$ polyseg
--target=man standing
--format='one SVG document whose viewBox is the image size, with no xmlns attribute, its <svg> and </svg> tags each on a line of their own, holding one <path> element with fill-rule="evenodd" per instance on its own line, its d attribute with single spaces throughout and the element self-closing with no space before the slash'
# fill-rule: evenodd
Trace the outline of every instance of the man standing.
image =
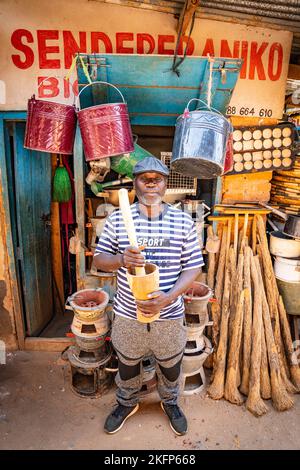
<svg viewBox="0 0 300 470">
<path fill-rule="evenodd" d="M 158 380 L 158 390 L 161 400 L 161 407 L 168 417 L 172 429 L 178 436 L 187 433 L 187 420 L 177 403 L 178 398 L 181 364 L 186 341 L 186 333 L 183 324 L 184 309 L 182 295 L 197 277 L 203 264 L 203 259 L 192 218 L 180 210 L 162 202 L 167 185 L 168 168 L 156 157 L 146 157 L 134 167 L 134 185 L 138 199 L 131 207 L 139 248 L 130 246 L 120 210 L 116 210 L 108 219 L 95 252 L 95 265 L 103 271 L 118 271 L 118 283 L 114 306 L 115 317 L 112 328 L 112 342 L 118 356 L 119 370 L 116 377 L 117 391 L 116 396 L 118 404 L 106 420 L 104 428 L 107 433 L 115 433 L 123 426 L 124 422 L 139 409 L 139 392 L 142 386 L 141 360 L 151 352 L 156 359 Z M 127 281 L 126 268 L 143 267 L 146 261 L 158 265 L 160 278 L 160 290 L 150 295 L 147 301 L 135 301 Z M 147 317 L 151 317 L 160 312 L 159 319 L 150 323 L 137 322 L 136 306 Z"/>
</svg>

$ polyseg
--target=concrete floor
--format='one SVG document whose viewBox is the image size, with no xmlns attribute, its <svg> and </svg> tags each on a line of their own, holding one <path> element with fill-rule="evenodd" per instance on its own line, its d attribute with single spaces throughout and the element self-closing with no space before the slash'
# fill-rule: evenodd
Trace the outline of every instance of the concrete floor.
<svg viewBox="0 0 300 470">
<path fill-rule="evenodd" d="M 183 397 L 180 402 L 189 420 L 189 431 L 186 436 L 180 437 L 174 435 L 170 428 L 166 417 L 160 408 L 158 394 L 154 392 L 143 399 L 139 412 L 130 419 L 116 435 L 105 435 L 103 428 L 104 419 L 115 402 L 113 389 L 99 399 L 78 398 L 70 389 L 69 365 L 57 353 L 29 352 L 18 352 L 8 354 L 6 365 L 0 365 L 0 449 L 102 449 L 107 450 L 128 449 L 162 450 L 183 449 L 189 450 L 220 449 L 300 449 L 300 396 L 295 396 L 295 406 L 290 411 L 277 413 L 269 402 L 269 412 L 261 418 L 255 418 L 243 407 L 238 407 L 222 400 L 217 403 L 205 396 Z"/>
</svg>

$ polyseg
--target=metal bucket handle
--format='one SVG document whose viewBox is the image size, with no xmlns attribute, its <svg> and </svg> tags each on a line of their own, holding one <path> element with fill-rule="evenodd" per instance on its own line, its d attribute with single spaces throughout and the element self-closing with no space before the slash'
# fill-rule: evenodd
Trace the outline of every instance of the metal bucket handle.
<svg viewBox="0 0 300 470">
<path fill-rule="evenodd" d="M 213 110 L 214 111 L 220 115 L 225 119 L 226 119 L 222 113 L 218 110 L 216 108 L 210 107 L 207 103 L 200 99 L 194 98 L 192 98 L 188 103 L 185 109 L 184 116 L 185 117 L 186 117 L 186 113 L 190 113 L 189 106 L 192 101 L 199 101 L 199 102 L 204 104 L 209 110 Z M 233 127 L 231 123 L 227 120 L 230 126 L 230 131 L 228 132 L 232 132 L 233 131 Z"/>
<path fill-rule="evenodd" d="M 81 93 L 88 87 L 95 84 L 103 84 L 108 85 L 112 87 L 116 90 L 117 90 L 119 94 L 120 94 L 124 104 L 125 103 L 126 103 L 123 95 L 119 89 L 114 85 L 108 82 L 102 81 L 96 81 L 91 83 L 90 83 L 86 85 L 82 88 L 78 94 L 77 98 L 76 99 L 76 106 L 77 104 L 77 99 L 78 101 L 78 107 L 80 110 L 80 103 L 79 98 Z"/>
<path fill-rule="evenodd" d="M 192 98 L 188 103 L 186 107 L 186 109 L 189 113 L 189 106 L 192 101 L 198 101 L 204 104 L 207 108 L 212 110 L 216 112 L 222 116 L 224 117 L 222 113 L 218 110 L 217 109 L 210 106 L 205 102 L 203 100 L 195 98 Z"/>
</svg>

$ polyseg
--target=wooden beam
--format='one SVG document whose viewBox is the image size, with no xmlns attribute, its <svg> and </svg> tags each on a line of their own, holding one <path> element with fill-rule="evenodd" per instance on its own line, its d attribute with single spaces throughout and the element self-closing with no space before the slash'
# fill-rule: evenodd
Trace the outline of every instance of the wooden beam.
<svg viewBox="0 0 300 470">
<path fill-rule="evenodd" d="M 235 216 L 236 215 L 232 214 L 230 215 L 216 215 L 208 216 L 207 220 L 210 221 L 223 222 L 227 222 L 230 220 L 234 220 Z M 239 218 L 240 221 L 243 221 L 243 214 L 241 214 Z M 253 216 L 251 213 L 249 216 L 249 220 L 252 220 Z"/>
<path fill-rule="evenodd" d="M 85 241 L 85 212 L 84 207 L 85 199 L 84 201 L 85 184 L 84 165 L 83 146 L 79 126 L 77 126 L 74 150 L 74 176 L 75 194 L 76 216 L 77 227 L 76 233 L 83 242 Z M 84 288 L 85 266 L 85 255 L 83 249 L 80 253 L 76 254 L 76 267 L 77 289 L 80 290 Z"/>
<path fill-rule="evenodd" d="M 35 351 L 56 352 L 60 352 L 64 351 L 67 347 L 73 345 L 76 339 L 70 338 L 49 338 L 33 337 L 29 337 L 25 339 L 25 350 L 30 351 Z"/>
<path fill-rule="evenodd" d="M 62 264 L 61 241 L 60 216 L 59 211 L 59 203 L 51 201 L 51 255 L 53 278 L 54 284 L 53 293 L 55 309 L 56 312 L 62 315 L 64 314 L 64 305 L 65 301 L 64 296 L 64 289 L 63 268 Z M 56 153 L 51 155 L 52 178 L 53 178 L 57 165 L 57 157 Z"/>
<path fill-rule="evenodd" d="M 180 32 L 181 36 L 185 35 L 187 29 L 192 19 L 194 13 L 200 4 L 200 0 L 186 0 L 182 10 L 180 16 L 177 27 L 177 32 Z"/>
<path fill-rule="evenodd" d="M 219 207 L 216 209 L 214 209 L 218 212 L 225 215 L 232 215 L 237 214 L 242 215 L 249 214 L 254 215 L 256 214 L 263 215 L 271 213 L 272 211 L 265 209 L 267 210 L 253 209 L 246 209 L 248 208 L 242 209 L 237 209 L 231 208 L 233 209 L 227 208 Z"/>
</svg>

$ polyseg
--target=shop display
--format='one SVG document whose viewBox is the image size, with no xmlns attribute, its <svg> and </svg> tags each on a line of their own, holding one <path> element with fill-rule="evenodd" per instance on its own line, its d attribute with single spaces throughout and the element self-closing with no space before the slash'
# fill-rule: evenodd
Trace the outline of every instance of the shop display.
<svg viewBox="0 0 300 470">
<path fill-rule="evenodd" d="M 294 115 L 294 122 L 283 122 L 271 125 L 233 127 L 230 121 L 217 110 L 207 105 L 208 110 L 189 111 L 190 104 L 195 101 L 206 104 L 194 97 L 188 103 L 183 113 L 177 119 L 172 152 L 161 152 L 161 159 L 170 169 L 164 201 L 174 203 L 192 214 L 199 240 L 203 241 L 205 214 L 198 218 L 200 206 L 210 208 L 197 198 L 197 179 L 211 179 L 226 175 L 222 182 L 223 203 L 215 205 L 217 213 L 210 220 L 219 224 L 218 234 L 214 234 L 212 226 L 208 228 L 206 250 L 208 261 L 207 285 L 196 281 L 183 295 L 185 309 L 184 324 L 187 334 L 182 364 L 182 395 L 192 395 L 206 388 L 204 362 L 211 358 L 212 378 L 207 394 L 214 399 L 224 398 L 237 405 L 244 403 L 252 414 L 259 417 L 268 411 L 264 400 L 270 400 L 277 411 L 285 411 L 294 405 L 289 393 L 300 392 L 300 369 L 291 359 L 293 347 L 287 314 L 296 316 L 299 312 L 300 262 L 300 158 L 297 154 L 297 135 L 298 115 Z M 89 87 L 101 85 L 111 87 L 120 94 L 119 102 L 99 104 L 75 111 L 75 107 L 34 99 L 29 99 L 24 148 L 67 155 L 73 152 L 76 121 L 78 117 L 85 159 L 91 167 L 85 179 L 94 195 L 103 199 L 102 215 L 89 207 L 85 228 L 89 228 L 87 248 L 77 235 L 69 240 L 81 247 L 69 251 L 77 255 L 85 249 L 87 273 L 106 287 L 114 285 L 109 294 L 101 288 L 79 290 L 67 299 L 74 316 L 70 327 L 76 343 L 66 351 L 71 370 L 71 388 L 78 396 L 100 397 L 112 384 L 117 362 L 110 339 L 116 279 L 116 273 L 101 273 L 95 266 L 93 260 L 98 241 L 108 217 L 116 207 L 120 207 L 130 245 L 138 246 L 130 207 L 137 194 L 132 188 L 134 165 L 152 154 L 134 141 L 126 102 L 121 92 L 116 86 L 104 81 L 91 82 L 88 74 L 89 83 L 81 88 L 78 98 Z M 159 267 L 147 262 L 144 267 L 127 268 L 126 276 L 135 299 L 147 300 L 150 293 L 159 290 Z M 70 180 L 61 161 L 53 180 L 53 201 L 63 202 L 71 199 Z M 142 366 L 144 373 L 141 396 L 151 393 L 158 386 L 154 362 L 152 357 L 143 359 Z M 271 210 L 285 221 L 281 230 L 270 232 L 270 248 L 267 243 L 265 220 Z M 252 199 L 261 202 L 232 207 L 229 203 L 237 198 L 247 200 L 250 192 L 245 182 L 251 180 L 253 173 Z M 160 313 L 150 318 L 137 309 L 137 320 L 146 324 L 159 319 Z M 111 170 L 120 176 L 113 175 L 114 181 L 104 181 Z M 271 193 L 271 200 L 280 210 L 266 204 Z M 131 188 L 122 188 L 127 182 Z M 244 225 L 239 231 L 239 221 Z"/>
<path fill-rule="evenodd" d="M 274 170 L 279 169 L 287 169 L 291 167 L 293 163 L 295 155 L 295 144 L 296 134 L 294 125 L 288 122 L 284 122 L 273 126 L 263 126 L 259 128 L 255 127 L 243 127 L 234 129 L 233 134 L 233 158 L 234 162 L 233 171 L 226 173 L 229 175 L 239 173 Z"/>
</svg>

